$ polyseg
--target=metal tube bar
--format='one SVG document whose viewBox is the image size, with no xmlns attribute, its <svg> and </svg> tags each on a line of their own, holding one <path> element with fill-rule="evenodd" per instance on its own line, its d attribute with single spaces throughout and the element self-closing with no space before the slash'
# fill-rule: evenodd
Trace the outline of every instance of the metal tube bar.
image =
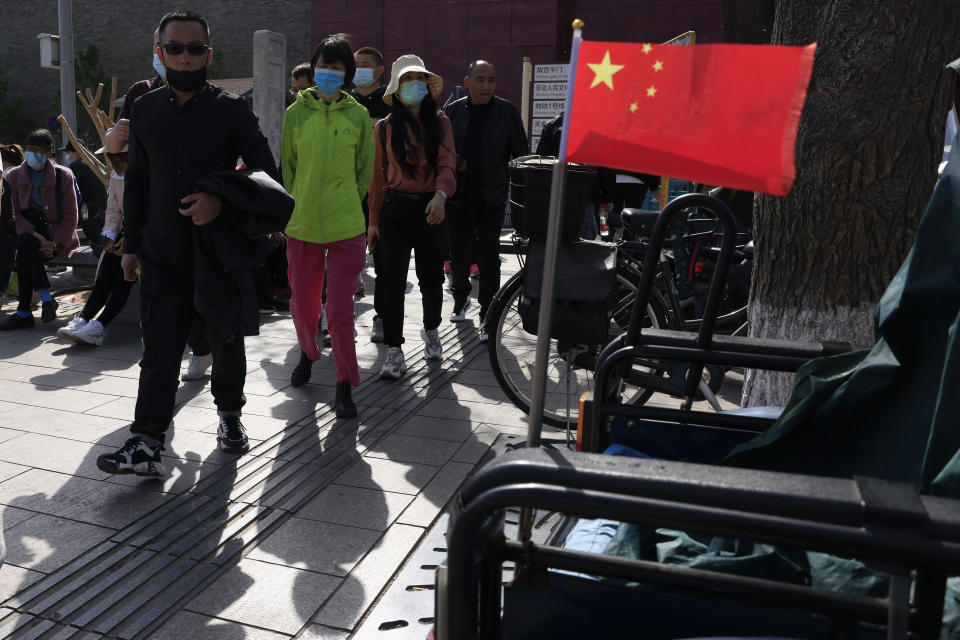
<svg viewBox="0 0 960 640">
<path fill-rule="evenodd" d="M 60 63 L 61 113 L 72 128 L 76 129 L 77 123 L 75 87 L 74 52 L 72 20 L 72 0 L 58 0 L 58 10 Z M 63 135 L 63 145 L 68 141 L 65 129 Z"/>
</svg>

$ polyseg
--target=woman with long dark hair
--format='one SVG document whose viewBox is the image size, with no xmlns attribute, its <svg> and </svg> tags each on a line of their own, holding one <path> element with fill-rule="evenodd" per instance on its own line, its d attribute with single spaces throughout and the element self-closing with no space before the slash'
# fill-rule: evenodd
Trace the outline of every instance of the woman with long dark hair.
<svg viewBox="0 0 960 640">
<path fill-rule="evenodd" d="M 368 198 L 370 221 L 367 233 L 368 249 L 379 243 L 379 261 L 376 288 L 376 308 L 382 311 L 384 339 L 388 352 L 380 372 L 381 378 L 398 379 L 407 371 L 402 348 L 405 287 L 411 249 L 415 252 L 416 271 L 423 304 L 423 326 L 421 336 L 425 343 L 425 358 L 438 361 L 443 355 L 438 333 L 441 317 L 445 234 L 440 226 L 445 217 L 445 201 L 456 189 L 454 142 L 450 122 L 435 102 L 442 88 L 442 79 L 427 70 L 419 56 L 408 54 L 399 57 L 392 66 L 391 79 L 382 99 L 392 108 L 390 115 L 376 124 L 374 131 L 375 154 L 373 180 Z"/>
</svg>

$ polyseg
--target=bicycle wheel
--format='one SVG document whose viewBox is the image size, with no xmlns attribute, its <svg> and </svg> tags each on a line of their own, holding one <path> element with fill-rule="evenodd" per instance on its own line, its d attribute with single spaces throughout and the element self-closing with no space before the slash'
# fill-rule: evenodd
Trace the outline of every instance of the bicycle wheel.
<svg viewBox="0 0 960 640">
<path fill-rule="evenodd" d="M 523 270 L 513 276 L 500 290 L 491 303 L 487 314 L 488 350 L 492 370 L 503 391 L 517 407 L 529 414 L 531 404 L 537 336 L 524 332 L 518 306 L 523 284 Z M 551 340 L 547 364 L 543 416 L 543 423 L 557 427 L 565 427 L 568 421 L 574 425 L 578 417 L 578 406 L 581 393 L 593 390 L 593 365 L 603 345 L 578 345 L 561 354 L 556 340 Z M 611 300 L 608 316 L 610 321 L 609 338 L 613 339 L 626 332 L 637 289 L 635 278 L 631 273 L 618 267 L 617 274 L 618 288 Z M 644 328 L 665 328 L 667 322 L 666 307 L 662 297 L 654 291 L 648 305 Z M 632 385 L 622 381 L 618 386 L 621 402 L 629 404 L 642 404 L 654 393 L 651 389 Z M 637 370 L 662 375 L 664 371 L 638 365 Z"/>
</svg>

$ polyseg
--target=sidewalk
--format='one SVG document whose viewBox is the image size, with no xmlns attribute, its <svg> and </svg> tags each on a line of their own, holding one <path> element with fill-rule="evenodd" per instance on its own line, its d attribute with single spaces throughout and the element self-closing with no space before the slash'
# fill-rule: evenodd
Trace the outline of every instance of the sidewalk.
<svg viewBox="0 0 960 640">
<path fill-rule="evenodd" d="M 241 457 L 222 454 L 216 448 L 217 417 L 207 379 L 182 384 L 165 455 L 165 479 L 107 475 L 95 467 L 96 456 L 120 447 L 127 437 L 136 397 L 140 349 L 136 293 L 127 309 L 109 328 L 103 348 L 75 345 L 56 338 L 55 333 L 80 307 L 64 299 L 56 323 L 0 335 L 0 491 L 7 556 L 0 573 L 0 638 L 86 638 L 424 638 L 433 612 L 398 621 L 395 602 L 378 602 L 402 570 L 430 584 L 439 527 L 430 532 L 450 498 L 498 438 L 525 439 L 527 418 L 504 397 L 490 371 L 487 353 L 476 332 L 476 304 L 470 322 L 457 325 L 446 322 L 452 305 L 448 291 L 440 330 L 445 356 L 440 364 L 423 360 L 418 287 L 408 286 L 405 353 L 411 370 L 397 383 L 377 378 L 386 347 L 368 342 L 372 310 L 372 269 L 366 270 L 367 295 L 357 302 L 357 347 L 362 383 L 355 393 L 360 419 L 335 420 L 333 361 L 328 347 L 307 386 L 293 389 L 288 380 L 300 354 L 289 314 L 265 315 L 260 337 L 248 339 L 245 422 L 251 439 L 251 452 Z M 515 256 L 504 256 L 503 281 L 519 268 Z M 61 276 L 55 289 L 79 284 Z M 12 311 L 16 301 L 6 301 L 4 313 Z M 419 598 L 429 607 L 432 592 Z"/>
</svg>

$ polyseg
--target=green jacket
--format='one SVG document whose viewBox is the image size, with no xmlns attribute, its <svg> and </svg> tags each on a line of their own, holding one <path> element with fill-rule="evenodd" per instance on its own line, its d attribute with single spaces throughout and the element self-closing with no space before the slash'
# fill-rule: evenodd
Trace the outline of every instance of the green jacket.
<svg viewBox="0 0 960 640">
<path fill-rule="evenodd" d="M 296 205 L 285 231 L 288 236 L 304 241 L 322 244 L 334 242 L 364 234 L 366 229 L 361 203 L 367 192 L 372 176 L 374 147 L 368 111 L 342 90 L 340 100 L 329 104 L 316 98 L 317 89 L 313 87 L 300 92 L 294 104 L 287 108 L 282 131 L 282 175 L 285 188 L 294 197 Z"/>
</svg>

